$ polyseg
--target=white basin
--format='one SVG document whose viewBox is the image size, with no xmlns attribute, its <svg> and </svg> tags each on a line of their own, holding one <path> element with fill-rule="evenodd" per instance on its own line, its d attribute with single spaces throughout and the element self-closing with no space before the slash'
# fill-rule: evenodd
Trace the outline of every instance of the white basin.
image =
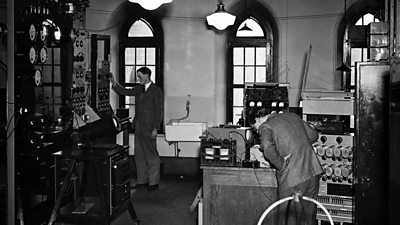
<svg viewBox="0 0 400 225">
<path fill-rule="evenodd" d="M 165 135 L 166 141 L 173 142 L 197 142 L 201 141 L 199 137 L 207 130 L 207 123 L 203 122 L 181 122 L 179 123 L 175 123 L 167 124 L 165 128 Z"/>
</svg>

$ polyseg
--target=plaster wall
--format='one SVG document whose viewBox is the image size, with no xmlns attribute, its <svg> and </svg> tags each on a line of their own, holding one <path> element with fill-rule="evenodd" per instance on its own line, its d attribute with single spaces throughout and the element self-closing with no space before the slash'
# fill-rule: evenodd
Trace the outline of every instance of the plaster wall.
<svg viewBox="0 0 400 225">
<path fill-rule="evenodd" d="M 171 3 L 164 5 L 158 9 L 162 15 L 161 21 L 164 32 L 164 70 L 165 122 L 173 118 L 179 118 L 185 115 L 185 103 L 190 94 L 191 109 L 187 122 L 207 122 L 209 127 L 227 123 L 225 116 L 225 89 L 227 40 L 225 32 L 218 32 L 207 26 L 205 17 L 215 11 L 218 1 L 212 0 L 175 0 Z M 306 53 L 311 45 L 311 52 L 306 86 L 307 90 L 339 90 L 340 84 L 340 76 L 335 70 L 337 65 L 336 58 L 336 30 L 340 19 L 343 13 L 343 1 L 298 0 L 256 0 L 272 14 L 278 24 L 279 52 L 278 66 L 275 70 L 279 76 L 279 82 L 290 84 L 289 102 L 291 107 L 297 107 L 299 103 L 300 89 L 305 65 Z M 87 29 L 92 33 L 106 34 L 111 36 L 112 58 L 111 68 L 114 76 L 118 78 L 118 34 L 123 21 L 133 12 L 124 11 L 128 4 L 133 4 L 123 0 L 108 1 L 104 0 L 92 1 L 87 11 L 86 22 Z M 243 2 L 238 0 L 224 0 L 226 11 L 239 15 L 244 10 L 242 6 Z M 199 143 L 183 143 L 181 148 L 183 153 L 193 157 L 197 157 Z M 164 136 L 158 138 L 160 155 L 170 155 L 174 148 L 165 141 Z M 117 108 L 117 95 L 112 92 L 112 107 Z M 255 0 L 247 0 L 249 5 Z M 355 1 L 348 0 L 348 5 Z"/>
</svg>

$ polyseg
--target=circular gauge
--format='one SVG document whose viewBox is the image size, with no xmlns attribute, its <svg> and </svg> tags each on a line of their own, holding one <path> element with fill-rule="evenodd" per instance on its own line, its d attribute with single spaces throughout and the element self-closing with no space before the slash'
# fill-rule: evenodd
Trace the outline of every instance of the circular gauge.
<svg viewBox="0 0 400 225">
<path fill-rule="evenodd" d="M 42 47 L 40 51 L 40 61 L 41 63 L 45 63 L 47 60 L 47 49 L 46 47 Z"/>
<path fill-rule="evenodd" d="M 32 46 L 29 51 L 29 59 L 32 64 L 36 64 L 38 59 L 38 53 L 35 47 Z"/>
<path fill-rule="evenodd" d="M 37 32 L 36 28 L 34 24 L 31 24 L 29 28 L 29 36 L 30 40 L 34 42 L 35 40 L 36 42 L 37 36 Z"/>
<path fill-rule="evenodd" d="M 47 26 L 43 25 L 42 28 L 42 30 L 40 32 L 40 39 L 44 42 L 46 41 L 49 34 L 49 31 Z"/>
<path fill-rule="evenodd" d="M 41 69 L 39 68 L 35 70 L 34 77 L 34 81 L 36 86 L 39 87 L 42 85 L 43 79 L 43 74 Z"/>
<path fill-rule="evenodd" d="M 117 132 L 118 130 L 118 132 L 122 130 L 121 127 L 121 125 L 117 117 L 116 116 L 112 116 L 112 121 L 114 126 L 116 130 Z"/>
</svg>

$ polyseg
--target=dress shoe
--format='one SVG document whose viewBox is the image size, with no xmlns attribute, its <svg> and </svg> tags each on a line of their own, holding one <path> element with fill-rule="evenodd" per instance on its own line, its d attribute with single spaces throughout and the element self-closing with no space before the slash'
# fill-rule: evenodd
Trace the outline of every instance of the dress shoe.
<svg viewBox="0 0 400 225">
<path fill-rule="evenodd" d="M 157 184 L 153 185 L 148 185 L 147 187 L 147 191 L 153 191 L 159 188 L 159 185 Z"/>
<path fill-rule="evenodd" d="M 143 183 L 145 184 L 136 184 L 130 187 L 133 189 L 138 189 L 145 188 L 149 186 L 148 183 Z"/>
</svg>

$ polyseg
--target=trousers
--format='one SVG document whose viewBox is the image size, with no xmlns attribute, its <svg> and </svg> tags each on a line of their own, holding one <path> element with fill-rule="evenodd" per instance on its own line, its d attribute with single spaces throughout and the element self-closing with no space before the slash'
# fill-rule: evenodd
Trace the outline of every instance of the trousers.
<svg viewBox="0 0 400 225">
<path fill-rule="evenodd" d="M 137 184 L 143 184 L 147 183 L 150 185 L 154 185 L 159 184 L 160 174 L 160 159 L 159 154 L 157 150 L 156 139 L 152 137 L 151 131 L 144 130 L 136 126 L 135 133 L 135 141 L 134 145 L 135 157 L 135 161 L 137 173 Z"/>
<path fill-rule="evenodd" d="M 300 202 L 295 202 L 294 200 L 290 200 L 283 203 L 278 206 L 279 225 L 317 225 L 316 214 L 317 206 L 315 203 L 305 200 L 300 200 Z M 319 187 L 319 180 L 320 176 L 316 176 L 289 189 L 281 191 L 278 194 L 280 199 L 291 196 L 295 193 L 301 193 L 302 196 L 306 196 L 312 198 L 316 200 L 318 195 Z"/>
</svg>

